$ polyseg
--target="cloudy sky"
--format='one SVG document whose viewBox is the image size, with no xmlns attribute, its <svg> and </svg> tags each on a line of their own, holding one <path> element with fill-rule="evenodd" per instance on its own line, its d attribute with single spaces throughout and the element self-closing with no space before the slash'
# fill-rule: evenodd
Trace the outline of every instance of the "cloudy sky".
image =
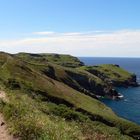
<svg viewBox="0 0 140 140">
<path fill-rule="evenodd" d="M 62 53 L 71 54 L 77 56 L 91 56 L 114 57 L 140 57 L 140 15 L 139 17 L 140 9 L 140 1 L 138 0 L 83 0 L 29 0 L 5 0 L 3 1 L 1 0 L 0 9 L 0 51 L 4 51 L 12 53 L 23 52 L 42 53 Z"/>
</svg>

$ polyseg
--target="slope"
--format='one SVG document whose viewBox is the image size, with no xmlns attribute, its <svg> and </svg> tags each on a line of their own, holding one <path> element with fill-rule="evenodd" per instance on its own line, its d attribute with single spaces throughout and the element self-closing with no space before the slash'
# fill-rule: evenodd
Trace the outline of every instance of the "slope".
<svg viewBox="0 0 140 140">
<path fill-rule="evenodd" d="M 34 68 L 33 64 L 28 63 L 24 61 L 13 55 L 8 54 L 4 53 L 0 53 L 0 81 L 1 85 L 7 87 L 5 88 L 13 92 L 20 92 L 26 94 L 34 99 L 38 96 L 42 97 L 41 98 L 41 101 L 50 102 L 54 103 L 58 105 L 61 104 L 65 104 L 66 106 L 71 108 L 87 116 L 93 121 L 97 121 L 102 123 L 106 125 L 107 126 L 119 129 L 119 130 L 122 134 L 130 136 L 134 138 L 138 138 L 140 134 L 140 127 L 137 125 L 124 119 L 117 117 L 113 111 L 109 108 L 99 101 L 76 90 L 70 87 L 64 83 L 52 77 L 48 77 L 48 76 L 43 74 L 39 71 Z"/>
</svg>

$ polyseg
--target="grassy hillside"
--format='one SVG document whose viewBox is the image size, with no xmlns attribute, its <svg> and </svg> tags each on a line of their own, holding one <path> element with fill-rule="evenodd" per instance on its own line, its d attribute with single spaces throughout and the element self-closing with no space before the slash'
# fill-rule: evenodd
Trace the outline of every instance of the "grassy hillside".
<svg viewBox="0 0 140 140">
<path fill-rule="evenodd" d="M 56 55 L 60 57 L 55 57 L 56 61 L 52 61 L 48 58 L 54 58 L 54 54 L 38 54 L 18 53 L 20 54 L 16 54 L 16 56 L 27 62 L 31 64 L 37 69 L 48 76 L 52 78 L 62 82 L 73 88 L 77 90 L 93 97 L 96 95 L 104 96 L 108 96 L 112 97 L 113 96 L 117 97 L 118 95 L 117 91 L 111 86 L 137 86 L 136 80 L 136 76 L 124 70 L 118 66 L 116 65 L 111 65 L 91 66 L 82 66 L 80 65 L 85 65 L 76 58 L 68 55 Z M 63 66 L 63 61 L 65 64 L 65 69 Z M 73 66 L 77 67 L 75 68 L 77 69 L 73 69 Z M 45 59 L 42 60 L 42 59 L 45 55 Z M 62 58 L 61 60 L 58 58 Z M 52 62 L 54 63 L 49 63 Z M 78 66 L 77 64 L 78 61 Z"/>
<path fill-rule="evenodd" d="M 111 83 L 116 86 L 120 86 L 127 85 L 125 86 L 129 85 L 127 86 L 131 85 L 130 86 L 136 85 L 136 78 L 135 74 L 130 73 L 127 71 L 121 68 L 117 65 L 109 64 L 103 64 L 105 65 L 91 66 L 86 66 L 80 67 L 80 69 L 85 70 L 99 77 L 104 81 L 110 83 Z"/>
<path fill-rule="evenodd" d="M 36 54 L 24 53 L 20 53 L 15 55 L 27 61 L 34 63 L 47 64 L 45 63 L 49 62 L 60 65 L 67 67 L 74 67 L 72 68 L 82 66 L 85 64 L 77 59 L 79 58 L 74 57 L 70 55 L 66 55 L 52 54 L 47 53 L 45 54 Z"/>
<path fill-rule="evenodd" d="M 98 100 L 89 96 L 92 91 L 92 95 L 97 92 L 95 88 L 99 87 L 94 85 L 106 86 L 103 80 L 95 75 L 80 68 L 68 68 L 57 65 L 46 61 L 40 64 L 36 60 L 28 62 L 14 55 L 4 53 L 0 53 L 0 83 L 2 90 L 5 90 L 9 99 L 8 103 L 1 101 L 1 110 L 9 124 L 10 131 L 23 139 L 48 139 L 52 140 L 71 139 L 91 139 L 95 138 L 108 139 L 137 139 L 140 135 L 140 126 L 119 117 L 109 108 Z M 83 89 L 89 91 L 87 95 L 82 92 Z M 89 88 L 86 89 L 87 84 L 89 84 Z M 95 87 L 92 89 L 92 85 Z"/>
</svg>

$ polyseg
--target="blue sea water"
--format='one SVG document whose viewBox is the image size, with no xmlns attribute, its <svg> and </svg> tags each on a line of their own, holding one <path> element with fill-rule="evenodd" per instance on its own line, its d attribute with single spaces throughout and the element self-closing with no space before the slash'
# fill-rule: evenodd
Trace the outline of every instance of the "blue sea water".
<svg viewBox="0 0 140 140">
<path fill-rule="evenodd" d="M 138 123 L 136 124 L 140 124 L 140 87 L 131 87 L 127 88 L 118 88 L 117 90 L 124 95 L 124 99 L 122 100 L 116 101 L 108 99 L 103 99 L 102 102 L 104 102 L 107 106 L 111 107 L 114 112 L 120 116 L 129 120 Z M 91 65 L 106 64 L 117 64 L 129 71 L 136 74 L 137 76 L 137 81 L 140 82 L 140 58 L 112 58 L 94 57 L 80 57 L 79 59 L 87 65 Z"/>
</svg>

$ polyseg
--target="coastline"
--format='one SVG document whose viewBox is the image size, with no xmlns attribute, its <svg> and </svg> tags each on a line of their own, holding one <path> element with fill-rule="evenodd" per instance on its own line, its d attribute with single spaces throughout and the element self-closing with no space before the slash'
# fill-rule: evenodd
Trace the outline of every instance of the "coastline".
<svg viewBox="0 0 140 140">
<path fill-rule="evenodd" d="M 123 94 L 124 98 L 123 99 L 115 100 L 110 99 L 101 97 L 100 100 L 108 106 L 118 115 L 124 118 L 134 122 L 140 125 L 140 119 L 139 121 L 140 115 L 140 100 L 139 102 L 140 96 L 140 62 L 140 58 L 119 58 L 110 58 L 106 57 L 106 58 L 97 57 L 83 58 L 83 57 L 79 59 L 85 63 L 85 64 L 92 65 L 108 64 L 109 63 L 115 64 L 119 64 L 119 66 L 127 70 L 132 73 L 135 73 L 136 75 L 136 77 L 137 85 L 135 86 L 116 87 L 116 88 L 118 92 L 119 93 Z"/>
</svg>

